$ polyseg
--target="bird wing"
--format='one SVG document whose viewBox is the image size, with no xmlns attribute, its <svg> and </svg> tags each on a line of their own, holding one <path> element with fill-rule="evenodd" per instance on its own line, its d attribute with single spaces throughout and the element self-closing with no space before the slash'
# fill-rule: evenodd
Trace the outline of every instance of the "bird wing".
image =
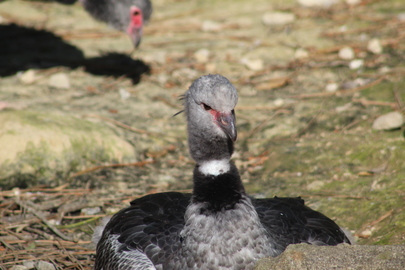
<svg viewBox="0 0 405 270">
<path fill-rule="evenodd" d="M 265 228 L 275 236 L 274 239 L 278 248 L 284 250 L 288 244 L 305 243 L 316 245 L 336 245 L 340 243 L 351 243 L 344 233 L 336 223 L 321 213 L 314 210 L 306 206 L 301 198 L 283 198 L 275 197 L 270 199 L 254 199 L 253 202 L 258 213 L 260 219 Z"/>
<path fill-rule="evenodd" d="M 186 194 L 174 192 L 166 192 L 168 193 L 151 194 L 132 201 L 130 206 L 115 214 L 107 225 L 97 247 L 97 254 L 101 254 L 96 258 L 96 262 L 101 266 L 106 263 L 111 264 L 111 261 L 119 260 L 119 257 L 129 257 L 122 255 L 116 257 L 117 253 L 131 254 L 133 261 L 144 259 L 149 259 L 154 265 L 158 265 L 162 263 L 179 248 L 181 243 L 180 236 L 180 232 L 184 226 L 184 215 L 192 194 Z"/>
</svg>

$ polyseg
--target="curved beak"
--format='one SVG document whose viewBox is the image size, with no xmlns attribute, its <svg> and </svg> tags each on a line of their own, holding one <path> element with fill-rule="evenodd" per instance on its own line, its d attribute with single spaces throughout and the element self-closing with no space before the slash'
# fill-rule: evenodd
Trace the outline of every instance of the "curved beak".
<svg viewBox="0 0 405 270">
<path fill-rule="evenodd" d="M 232 141 L 236 141 L 237 137 L 236 122 L 236 118 L 233 110 L 231 113 L 220 113 L 217 118 L 216 121 L 218 125 L 227 135 Z"/>
<path fill-rule="evenodd" d="M 138 28 L 134 27 L 127 33 L 129 34 L 135 48 L 137 48 L 139 45 L 141 41 L 142 35 L 142 27 Z"/>
</svg>

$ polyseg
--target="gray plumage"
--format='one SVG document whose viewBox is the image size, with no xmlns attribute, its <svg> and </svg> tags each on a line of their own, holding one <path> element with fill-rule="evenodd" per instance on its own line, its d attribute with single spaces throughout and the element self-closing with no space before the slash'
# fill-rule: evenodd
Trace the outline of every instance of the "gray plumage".
<svg viewBox="0 0 405 270">
<path fill-rule="evenodd" d="M 236 138 L 236 133 L 234 109 L 238 99 L 236 90 L 227 79 L 219 75 L 208 75 L 197 79 L 190 87 L 185 96 L 185 110 L 187 117 L 190 154 L 197 163 L 193 176 L 193 194 L 185 194 L 174 192 L 153 194 L 132 201 L 130 206 L 117 213 L 106 226 L 97 247 L 95 270 L 110 270 L 114 269 L 131 270 L 161 269 L 170 270 L 197 269 L 201 270 L 216 269 L 252 269 L 257 260 L 266 256 L 278 256 L 289 244 L 306 243 L 317 245 L 336 245 L 340 243 L 350 243 L 346 236 L 334 222 L 322 214 L 306 207 L 300 198 L 284 198 L 256 199 L 250 198 L 245 192 L 238 170 L 230 160 L 233 150 L 233 142 Z"/>
<path fill-rule="evenodd" d="M 135 47 L 138 47 L 141 41 L 143 31 L 143 27 L 150 19 L 153 10 L 151 0 L 79 0 L 90 15 L 98 20 L 106 23 L 118 30 L 125 32 L 129 35 Z M 73 4 L 78 0 L 54 0 L 63 4 Z"/>
</svg>

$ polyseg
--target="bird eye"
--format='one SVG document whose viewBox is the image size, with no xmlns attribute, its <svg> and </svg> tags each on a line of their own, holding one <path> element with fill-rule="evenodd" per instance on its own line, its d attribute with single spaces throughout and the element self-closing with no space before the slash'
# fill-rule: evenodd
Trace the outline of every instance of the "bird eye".
<svg viewBox="0 0 405 270">
<path fill-rule="evenodd" d="M 137 16 L 140 15 L 139 11 L 134 11 L 133 14 L 133 16 Z"/>
<path fill-rule="evenodd" d="M 211 107 L 203 103 L 202 104 L 203 108 L 207 111 L 208 111 L 212 109 Z"/>
</svg>

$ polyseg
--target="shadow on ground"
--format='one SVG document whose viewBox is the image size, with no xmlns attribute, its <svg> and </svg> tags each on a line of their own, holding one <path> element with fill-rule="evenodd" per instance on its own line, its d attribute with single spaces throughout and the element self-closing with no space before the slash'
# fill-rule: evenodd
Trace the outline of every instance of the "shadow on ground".
<svg viewBox="0 0 405 270">
<path fill-rule="evenodd" d="M 134 84 L 139 83 L 141 75 L 150 71 L 150 67 L 140 60 L 134 60 L 128 55 L 116 53 L 108 53 L 102 56 L 94 58 L 85 58 L 81 50 L 65 41 L 51 32 L 12 24 L 0 25 L 0 57 L 2 60 L 0 63 L 0 76 L 4 77 L 13 75 L 18 72 L 30 69 L 45 69 L 60 66 L 75 69 L 82 66 L 89 73 L 96 75 L 112 76 L 116 78 L 121 77 L 126 77 L 131 79 Z"/>
</svg>

